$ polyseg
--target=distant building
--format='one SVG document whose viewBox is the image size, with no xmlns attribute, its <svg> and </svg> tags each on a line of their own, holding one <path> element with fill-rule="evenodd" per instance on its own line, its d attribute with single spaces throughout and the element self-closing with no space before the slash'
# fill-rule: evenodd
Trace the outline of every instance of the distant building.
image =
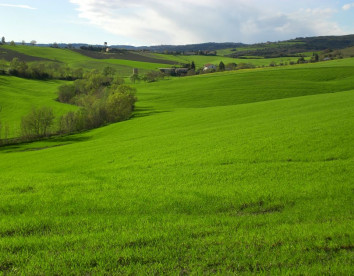
<svg viewBox="0 0 354 276">
<path fill-rule="evenodd" d="M 187 74 L 189 69 L 187 68 L 159 68 L 160 72 L 161 72 L 167 75 L 176 76 L 180 76 L 186 74 Z"/>
<path fill-rule="evenodd" d="M 205 64 L 203 70 L 203 71 L 212 70 L 216 70 L 217 68 L 217 66 L 213 64 Z"/>
<path fill-rule="evenodd" d="M 178 75 L 187 74 L 188 72 L 188 68 L 176 68 L 175 71 L 176 75 Z"/>
</svg>

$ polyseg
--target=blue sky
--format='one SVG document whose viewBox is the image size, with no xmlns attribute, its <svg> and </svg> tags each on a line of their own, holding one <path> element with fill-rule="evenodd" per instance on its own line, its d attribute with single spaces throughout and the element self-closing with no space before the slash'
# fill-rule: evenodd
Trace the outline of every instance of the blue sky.
<svg viewBox="0 0 354 276">
<path fill-rule="evenodd" d="M 324 35 L 354 34 L 354 0 L 202 0 L 180 0 L 176 1 L 162 0 L 0 0 L 0 36 L 5 36 L 6 40 L 27 41 L 35 40 L 39 43 L 53 43 L 51 42 L 102 44 L 106 40 L 109 45 L 118 44 L 143 45 L 174 44 L 185 44 L 207 42 L 238 42 L 251 43 L 282 40 L 298 37 Z"/>
</svg>

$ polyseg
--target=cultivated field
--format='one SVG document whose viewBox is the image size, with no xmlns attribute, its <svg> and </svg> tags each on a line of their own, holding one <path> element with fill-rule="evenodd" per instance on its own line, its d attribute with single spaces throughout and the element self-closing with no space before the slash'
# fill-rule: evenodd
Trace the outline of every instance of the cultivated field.
<svg viewBox="0 0 354 276">
<path fill-rule="evenodd" d="M 141 56 L 142 61 L 138 61 L 139 55 L 126 55 L 121 58 L 123 59 L 110 59 L 108 54 L 105 60 L 101 55 L 99 58 L 95 58 L 84 55 L 77 51 L 66 49 L 61 49 L 45 47 L 33 47 L 16 45 L 15 47 L 6 45 L 0 46 L 0 54 L 2 50 L 5 59 L 10 60 L 15 56 L 14 53 L 18 52 L 21 59 L 30 61 L 42 59 L 60 62 L 74 68 L 96 69 L 101 70 L 107 66 L 113 67 L 120 76 L 127 77 L 131 75 L 133 68 L 138 68 L 141 74 L 148 71 L 163 67 L 170 67 L 175 63 L 168 60 L 157 59 Z"/>
<path fill-rule="evenodd" d="M 182 274 L 247 274 L 252 273 L 275 274 L 324 274 L 347 275 L 353 274 L 353 246 L 354 112 L 354 58 L 335 61 L 280 68 L 245 70 L 171 79 L 149 84 L 143 83 L 136 84 L 139 100 L 136 113 L 132 119 L 80 134 L 54 138 L 40 142 L 0 148 L 0 273 L 29 275 L 38 274 Z M 0 91 L 7 87 L 7 98 L 16 97 L 6 104 L 6 112 L 19 109 L 10 105 L 17 103 L 26 108 L 26 96 L 35 101 L 34 89 L 15 89 L 16 78 L 2 77 L 0 81 Z M 59 84 L 55 82 L 37 82 L 41 103 L 55 107 L 58 113 L 74 107 L 54 102 L 53 89 Z M 15 121 L 22 113 L 15 110 L 7 119 Z M 19 85 L 28 86 L 23 79 L 17 79 Z"/>
</svg>

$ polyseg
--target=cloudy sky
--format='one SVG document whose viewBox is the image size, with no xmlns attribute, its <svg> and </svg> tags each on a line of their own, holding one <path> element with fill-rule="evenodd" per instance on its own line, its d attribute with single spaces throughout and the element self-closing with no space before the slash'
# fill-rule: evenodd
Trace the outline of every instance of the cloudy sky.
<svg viewBox="0 0 354 276">
<path fill-rule="evenodd" d="M 283 40 L 298 37 L 324 35 L 333 35 L 354 34 L 354 0 L 178 0 L 174 1 L 168 0 L 0 0 L 0 36 L 5 36 L 6 40 L 24 41 L 36 40 L 40 43 L 62 42 L 67 43 L 79 42 L 93 44 L 102 44 L 106 40 L 109 45 L 118 44 L 143 45 L 176 44 L 186 44 L 206 42 L 238 42 L 251 43 Z"/>
</svg>

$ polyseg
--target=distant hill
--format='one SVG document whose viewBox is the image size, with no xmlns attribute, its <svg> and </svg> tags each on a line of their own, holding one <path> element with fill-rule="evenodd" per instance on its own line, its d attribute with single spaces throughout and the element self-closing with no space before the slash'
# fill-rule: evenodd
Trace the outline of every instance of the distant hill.
<svg viewBox="0 0 354 276">
<path fill-rule="evenodd" d="M 282 52 L 297 53 L 295 52 L 331 49 L 341 49 L 354 46 L 354 35 L 346 35 L 342 36 L 328 36 L 306 37 L 299 37 L 297 38 L 279 42 L 272 42 L 253 44 L 238 43 L 230 42 L 218 43 L 212 42 L 196 44 L 180 45 L 163 45 L 145 46 L 117 45 L 110 45 L 109 48 L 115 48 L 131 50 L 147 50 L 155 52 L 174 51 L 178 52 L 193 51 L 213 51 L 231 48 L 275 48 L 273 47 L 282 48 Z M 59 43 L 56 45 L 60 48 L 75 48 L 77 49 L 83 46 L 89 46 L 89 44 L 83 43 L 73 43 L 69 44 L 63 43 Z M 54 44 L 37 44 L 37 46 L 44 47 L 49 47 Z M 103 45 L 92 45 L 94 46 L 103 47 Z"/>
<path fill-rule="evenodd" d="M 227 56 L 236 58 L 244 56 L 260 56 L 268 58 L 280 57 L 293 56 L 295 54 L 312 51 L 319 51 L 327 49 L 333 49 L 338 50 L 354 46 L 354 35 L 347 35 L 345 36 L 332 36 L 310 37 L 305 38 L 301 37 L 295 39 L 279 42 L 271 42 L 249 45 L 248 46 L 233 52 L 227 55 Z"/>
</svg>

